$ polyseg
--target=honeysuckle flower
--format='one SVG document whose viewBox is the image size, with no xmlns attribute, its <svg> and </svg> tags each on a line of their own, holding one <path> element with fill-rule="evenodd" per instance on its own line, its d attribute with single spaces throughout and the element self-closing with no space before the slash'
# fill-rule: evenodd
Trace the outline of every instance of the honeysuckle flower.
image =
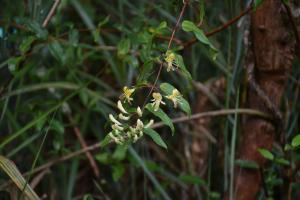
<svg viewBox="0 0 300 200">
<path fill-rule="evenodd" d="M 140 130 L 139 131 L 143 129 L 144 125 L 142 121 L 139 119 L 137 119 L 136 130 Z"/>
<path fill-rule="evenodd" d="M 125 129 L 117 124 L 113 124 L 112 127 L 113 130 L 123 131 Z"/>
<path fill-rule="evenodd" d="M 179 99 L 182 95 L 180 93 L 177 89 L 173 89 L 172 94 L 165 97 L 168 99 L 172 101 L 174 105 L 174 108 L 177 108 L 178 103 L 180 99 Z"/>
<path fill-rule="evenodd" d="M 121 113 L 118 115 L 119 119 L 126 121 L 130 119 L 130 117 L 128 116 L 126 116 Z"/>
<path fill-rule="evenodd" d="M 138 105 L 137 109 L 137 113 L 139 117 L 142 117 L 142 113 L 143 114 L 141 109 Z"/>
<path fill-rule="evenodd" d="M 165 60 L 167 63 L 167 72 L 172 71 L 170 70 L 174 71 L 175 70 L 174 65 L 173 66 L 176 57 L 174 53 L 169 51 L 167 51 L 166 54 Z"/>
<path fill-rule="evenodd" d="M 149 128 L 154 124 L 154 120 L 152 118 L 145 126 L 145 128 Z"/>
<path fill-rule="evenodd" d="M 121 101 L 120 100 L 117 102 L 117 106 L 120 111 L 125 114 L 129 114 L 128 113 L 123 106 Z"/>
<path fill-rule="evenodd" d="M 166 103 L 162 101 L 162 95 L 159 93 L 153 93 L 152 95 L 153 99 L 151 101 L 154 103 L 150 104 L 154 107 L 154 111 L 157 111 L 159 108 L 160 104 L 166 105 L 164 104 Z"/>
<path fill-rule="evenodd" d="M 129 102 L 130 104 L 133 99 L 131 96 L 135 90 L 134 88 L 131 89 L 126 86 L 123 88 L 123 93 L 122 97 L 126 99 L 124 100 L 127 100 L 128 104 Z"/>
<path fill-rule="evenodd" d="M 139 137 L 136 133 L 133 137 L 133 142 L 135 143 L 139 138 Z"/>
<path fill-rule="evenodd" d="M 109 119 L 115 124 L 120 125 L 118 126 L 123 125 L 117 120 L 116 120 L 112 114 L 109 114 Z"/>
<path fill-rule="evenodd" d="M 117 144 L 118 144 L 122 145 L 123 143 L 120 139 L 113 134 L 113 132 L 110 132 L 109 135 L 112 140 Z"/>
</svg>

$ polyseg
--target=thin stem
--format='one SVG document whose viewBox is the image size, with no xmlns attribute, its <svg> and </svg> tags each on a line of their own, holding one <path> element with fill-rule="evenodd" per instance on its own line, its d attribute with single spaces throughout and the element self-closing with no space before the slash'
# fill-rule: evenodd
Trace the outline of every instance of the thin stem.
<svg viewBox="0 0 300 200">
<path fill-rule="evenodd" d="M 174 38 L 174 36 L 178 27 L 184 13 L 188 4 L 189 4 L 189 0 L 184 0 L 182 9 L 181 10 L 180 14 L 176 22 L 176 24 L 172 32 L 171 37 L 168 44 L 167 51 L 170 49 L 172 42 Z M 145 99 L 144 105 L 143 106 L 143 110 L 145 106 L 157 83 L 161 73 L 163 66 L 163 62 L 161 62 L 157 75 L 152 87 L 151 88 L 146 98 Z"/>
<path fill-rule="evenodd" d="M 50 11 L 44 21 L 42 25 L 44 28 L 47 26 L 54 15 L 55 12 L 61 0 L 56 0 L 53 5 Z"/>
</svg>

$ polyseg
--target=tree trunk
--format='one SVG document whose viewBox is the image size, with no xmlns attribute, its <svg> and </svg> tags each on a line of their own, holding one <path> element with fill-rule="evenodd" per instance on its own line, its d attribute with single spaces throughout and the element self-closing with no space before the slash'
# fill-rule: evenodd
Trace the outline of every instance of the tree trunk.
<svg viewBox="0 0 300 200">
<path fill-rule="evenodd" d="M 251 44 L 248 53 L 247 67 L 254 66 L 253 80 L 249 80 L 248 86 L 247 103 L 249 108 L 260 110 L 274 116 L 277 110 L 271 110 L 272 106 L 268 105 L 271 101 L 273 108 L 279 109 L 279 107 L 288 73 L 292 63 L 294 48 L 294 43 L 291 39 L 293 35 L 290 35 L 284 19 L 285 14 L 284 9 L 280 0 L 264 0 L 263 4 L 255 11 L 252 13 L 251 18 L 250 40 Z M 261 167 L 265 166 L 266 161 L 257 151 L 258 148 L 272 149 L 273 142 L 279 133 L 280 123 L 273 123 L 264 119 L 255 117 L 247 117 L 244 122 L 242 139 L 239 151 L 239 159 L 255 161 Z M 235 175 L 236 175 L 235 184 L 235 199 L 242 200 L 250 200 L 255 199 L 261 185 L 262 179 L 261 174 L 259 170 L 253 170 L 242 168 L 236 168 Z M 258 90 L 262 91 L 264 94 L 258 92 Z M 256 85 L 258 89 L 254 87 L 252 85 Z M 251 84 L 251 81 L 256 82 Z"/>
</svg>

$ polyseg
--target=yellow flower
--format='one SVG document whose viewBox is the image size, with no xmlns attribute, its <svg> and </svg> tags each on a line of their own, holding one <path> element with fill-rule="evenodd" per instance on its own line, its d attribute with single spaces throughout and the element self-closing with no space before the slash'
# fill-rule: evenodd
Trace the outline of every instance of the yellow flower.
<svg viewBox="0 0 300 200">
<path fill-rule="evenodd" d="M 177 89 L 173 89 L 172 94 L 165 97 L 168 99 L 172 101 L 174 105 L 174 108 L 177 108 L 178 103 L 180 99 L 179 99 L 182 95 L 180 93 Z"/>
<path fill-rule="evenodd" d="M 159 93 L 154 93 L 152 94 L 153 98 L 151 101 L 154 103 L 150 104 L 154 107 L 154 111 L 157 111 L 159 108 L 160 104 L 166 105 L 164 104 L 166 103 L 162 101 L 162 95 Z"/>
<path fill-rule="evenodd" d="M 111 126 L 113 130 L 123 131 L 124 129 L 124 128 L 117 124 L 114 124 Z"/>
<path fill-rule="evenodd" d="M 175 69 L 173 65 L 176 57 L 174 53 L 170 51 L 167 51 L 166 54 L 165 61 L 166 61 L 168 66 L 167 68 L 167 72 L 172 71 L 170 70 L 174 71 Z"/>
<path fill-rule="evenodd" d="M 131 96 L 135 90 L 134 88 L 132 89 L 131 89 L 126 86 L 123 88 L 123 93 L 121 97 L 121 98 L 125 98 L 125 101 L 126 99 L 128 103 L 132 103 L 131 102 L 133 99 Z"/>
</svg>

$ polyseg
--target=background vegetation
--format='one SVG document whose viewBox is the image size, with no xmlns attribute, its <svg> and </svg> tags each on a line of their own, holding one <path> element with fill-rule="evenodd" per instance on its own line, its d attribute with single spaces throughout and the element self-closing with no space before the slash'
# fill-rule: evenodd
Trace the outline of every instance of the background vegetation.
<svg viewBox="0 0 300 200">
<path fill-rule="evenodd" d="M 0 27 L 0 109 L 0 150 L 3 157 L 1 166 L 6 158 L 12 160 L 37 194 L 46 199 L 220 199 L 232 192 L 234 176 L 233 172 L 236 165 L 248 168 L 258 168 L 257 163 L 236 159 L 241 129 L 241 117 L 236 112 L 260 115 L 264 114 L 254 110 L 242 110 L 245 104 L 246 82 L 244 60 L 247 46 L 244 45 L 249 27 L 250 1 L 236 1 L 232 0 L 218 1 L 190 1 L 181 19 L 192 21 L 206 33 L 211 43 L 218 51 L 215 60 L 212 50 L 206 45 L 196 40 L 193 33 L 184 31 L 180 25 L 172 42 L 172 49 L 182 56 L 186 67 L 192 77 L 193 81 L 179 73 L 169 73 L 163 70 L 157 83 L 168 82 L 177 87 L 190 104 L 192 109 L 192 119 L 185 118 L 185 114 L 170 105 L 164 108 L 169 117 L 174 119 L 175 132 L 173 137 L 168 127 L 155 124 L 155 129 L 167 145 L 167 150 L 155 144 L 150 137 L 144 137 L 136 143 L 127 147 L 111 144 L 101 149 L 99 144 L 110 131 L 108 120 L 109 113 L 117 113 L 116 103 L 122 92 L 122 87 L 135 85 L 146 86 L 135 95 L 135 103 L 142 106 L 149 90 L 148 86 L 154 83 L 159 65 L 157 58 L 161 58 L 167 48 L 171 35 L 183 6 L 182 0 L 159 1 L 135 0 L 115 0 L 111 1 L 91 0 L 60 0 L 53 16 L 47 20 L 54 1 L 38 0 L 5 0 L 1 2 Z M 295 60 L 288 81 L 281 106 L 285 121 L 284 143 L 275 143 L 272 151 L 261 149 L 260 154 L 271 161 L 261 170 L 264 180 L 257 198 L 262 199 L 276 197 L 276 188 L 281 187 L 284 181 L 282 174 L 283 169 L 295 169 L 300 158 L 298 147 L 300 143 L 299 132 L 299 61 Z M 10 182 L 5 169 L 1 173 L 1 190 L 0 199 L 18 198 L 21 192 Z M 290 197 L 296 199 L 300 189 L 298 171 L 293 176 Z M 196 114 L 210 111 L 217 110 L 208 117 L 201 118 Z M 295 15 L 299 17 L 299 8 L 294 5 Z M 12 177 L 18 177 L 13 170 Z"/>
</svg>

